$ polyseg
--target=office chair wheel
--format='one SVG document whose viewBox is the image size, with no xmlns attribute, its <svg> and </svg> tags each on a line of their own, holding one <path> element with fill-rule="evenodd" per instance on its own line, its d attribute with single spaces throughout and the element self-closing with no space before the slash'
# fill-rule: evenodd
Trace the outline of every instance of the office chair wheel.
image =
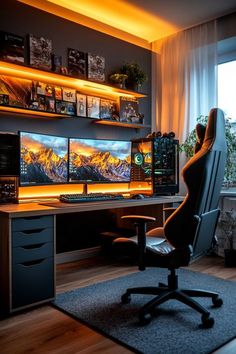
<svg viewBox="0 0 236 354">
<path fill-rule="evenodd" d="M 202 315 L 202 327 L 205 328 L 209 328 L 213 327 L 214 323 L 214 318 L 213 318 L 208 315 Z"/>
<path fill-rule="evenodd" d="M 140 312 L 139 315 L 139 319 L 140 325 L 144 326 L 145 325 L 149 324 L 151 321 L 152 317 L 150 313 L 144 313 Z"/>
<path fill-rule="evenodd" d="M 127 304 L 130 303 L 131 299 L 131 295 L 127 293 L 123 294 L 121 297 L 121 301 L 123 304 Z"/>
<path fill-rule="evenodd" d="M 212 298 L 212 300 L 214 307 L 221 307 L 223 303 L 223 300 L 218 296 L 214 298 Z"/>
</svg>

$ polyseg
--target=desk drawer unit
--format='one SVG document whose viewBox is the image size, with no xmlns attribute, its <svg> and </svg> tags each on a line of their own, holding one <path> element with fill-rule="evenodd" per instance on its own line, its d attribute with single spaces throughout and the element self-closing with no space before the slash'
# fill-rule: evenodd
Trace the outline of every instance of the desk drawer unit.
<svg viewBox="0 0 236 354">
<path fill-rule="evenodd" d="M 12 238 L 11 242 L 12 246 L 12 252 L 11 265 L 12 269 L 11 276 L 11 307 L 12 311 L 17 310 L 51 300 L 55 297 L 54 265 L 54 223 L 53 216 L 43 216 L 41 217 L 29 217 L 14 219 L 12 221 Z"/>
</svg>

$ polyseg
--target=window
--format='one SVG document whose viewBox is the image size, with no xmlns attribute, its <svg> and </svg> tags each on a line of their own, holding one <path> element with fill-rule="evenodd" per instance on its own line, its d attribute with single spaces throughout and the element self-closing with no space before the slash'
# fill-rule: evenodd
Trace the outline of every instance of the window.
<svg viewBox="0 0 236 354">
<path fill-rule="evenodd" d="M 236 122 L 236 60 L 232 61 L 221 64 L 218 65 L 218 105 L 225 113 L 228 118 L 231 118 L 231 122 Z"/>
</svg>

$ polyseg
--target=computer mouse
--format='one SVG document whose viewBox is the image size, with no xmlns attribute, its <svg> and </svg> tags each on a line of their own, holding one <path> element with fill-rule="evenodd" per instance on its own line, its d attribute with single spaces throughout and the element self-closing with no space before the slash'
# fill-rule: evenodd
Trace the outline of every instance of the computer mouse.
<svg viewBox="0 0 236 354">
<path fill-rule="evenodd" d="M 134 194 L 134 196 L 133 194 L 131 198 L 134 199 L 144 199 L 145 198 L 144 195 L 140 194 Z"/>
</svg>

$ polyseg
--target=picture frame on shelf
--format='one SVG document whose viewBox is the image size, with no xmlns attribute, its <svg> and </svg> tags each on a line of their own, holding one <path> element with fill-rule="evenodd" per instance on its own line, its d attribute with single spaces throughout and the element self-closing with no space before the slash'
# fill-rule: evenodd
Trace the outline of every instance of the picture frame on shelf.
<svg viewBox="0 0 236 354">
<path fill-rule="evenodd" d="M 76 96 L 76 112 L 77 116 L 84 117 L 86 117 L 87 113 L 87 96 L 83 94 L 79 93 L 77 93 Z"/>
<path fill-rule="evenodd" d="M 104 99 L 101 98 L 100 103 L 100 118 L 103 119 L 110 119 L 112 120 L 115 113 L 117 113 L 117 106 L 116 101 L 112 100 Z"/>
<path fill-rule="evenodd" d="M 76 101 L 76 91 L 75 89 L 67 88 L 63 87 L 62 90 L 62 97 L 63 101 L 71 102 L 75 103 Z"/>
<path fill-rule="evenodd" d="M 138 100 L 134 98 L 135 99 L 124 97 L 120 97 L 120 103 L 119 112 L 120 120 L 121 122 L 125 122 L 134 123 L 134 120 L 136 123 L 138 119 L 139 121 L 139 104 Z"/>
<path fill-rule="evenodd" d="M 87 116 L 90 118 L 100 118 L 100 98 L 95 96 L 87 96 Z"/>
<path fill-rule="evenodd" d="M 24 64 L 25 60 L 25 52 L 24 41 L 24 37 L 18 35 L 3 31 L 0 31 L 0 59 L 18 64 Z"/>
<path fill-rule="evenodd" d="M 68 74 L 71 76 L 81 78 L 86 78 L 86 66 L 87 68 L 86 61 L 86 53 L 83 52 L 75 49 L 69 48 L 68 49 Z"/>
<path fill-rule="evenodd" d="M 29 62 L 30 66 L 40 69 L 46 70 L 50 71 L 52 68 L 52 40 L 43 37 L 39 37 L 32 34 L 29 34 Z"/>
<path fill-rule="evenodd" d="M 49 97 L 45 97 L 45 108 L 47 112 L 55 112 L 55 100 L 53 98 Z"/>
<path fill-rule="evenodd" d="M 62 56 L 54 54 L 52 54 L 52 70 L 57 73 L 61 73 L 62 63 Z"/>
<path fill-rule="evenodd" d="M 62 88 L 57 86 L 54 87 L 55 99 L 58 100 L 62 100 Z"/>
<path fill-rule="evenodd" d="M 63 114 L 72 115 L 70 116 L 75 116 L 75 104 L 72 102 L 60 101 L 56 101 L 55 107 L 56 109 L 56 113 Z"/>
<path fill-rule="evenodd" d="M 96 54 L 88 53 L 88 79 L 94 81 L 100 82 L 104 82 L 105 80 L 105 58 L 101 56 Z"/>
<path fill-rule="evenodd" d="M 0 105 L 9 105 L 9 95 L 5 94 L 0 94 Z"/>
</svg>

